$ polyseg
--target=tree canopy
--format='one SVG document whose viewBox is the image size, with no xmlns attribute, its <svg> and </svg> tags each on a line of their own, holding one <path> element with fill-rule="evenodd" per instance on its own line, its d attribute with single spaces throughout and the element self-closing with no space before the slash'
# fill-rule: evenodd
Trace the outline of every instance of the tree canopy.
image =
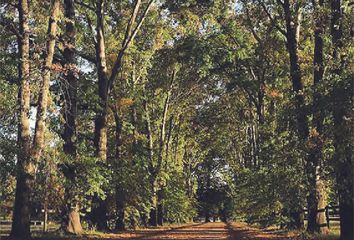
<svg viewBox="0 0 354 240">
<path fill-rule="evenodd" d="M 201 218 L 206 222 L 217 219 L 224 221 L 242 221 L 263 226 L 275 225 L 289 229 L 305 229 L 310 233 L 328 233 L 324 208 L 330 205 L 339 205 L 341 240 L 353 239 L 353 95 L 354 19 L 352 2 L 341 0 L 206 0 L 50 0 L 9 0 L 0 2 L 0 101 L 0 216 L 12 220 L 11 239 L 30 240 L 30 220 L 43 218 L 42 210 L 67 233 L 79 234 L 86 229 L 106 231 L 189 222 Z"/>
</svg>

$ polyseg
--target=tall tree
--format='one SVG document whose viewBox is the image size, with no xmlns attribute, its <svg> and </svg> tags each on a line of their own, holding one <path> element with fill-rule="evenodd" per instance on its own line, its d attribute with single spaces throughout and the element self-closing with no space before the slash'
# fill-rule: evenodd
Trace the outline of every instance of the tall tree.
<svg viewBox="0 0 354 240">
<path fill-rule="evenodd" d="M 314 51 L 313 70 L 314 68 L 313 77 L 314 90 L 313 99 L 313 128 L 310 133 L 309 138 L 309 155 L 306 167 L 308 174 L 309 193 L 308 200 L 308 221 L 307 230 L 310 232 L 328 233 L 326 221 L 325 210 L 326 204 L 324 184 L 322 179 L 320 166 L 322 160 L 322 154 L 323 136 L 322 132 L 323 124 L 323 115 L 321 112 L 321 94 L 318 89 L 320 84 L 323 80 L 324 70 L 324 55 L 323 50 L 324 46 L 323 39 L 325 20 L 323 11 L 324 3 L 322 0 L 317 1 L 313 1 L 314 15 L 314 23 L 315 27 L 314 32 Z"/>
<path fill-rule="evenodd" d="M 141 0 L 137 0 L 127 26 L 123 41 L 120 49 L 116 57 L 116 58 L 109 75 L 106 56 L 106 50 L 104 32 L 105 25 L 104 20 L 104 14 L 105 0 L 97 0 L 96 7 L 96 41 L 95 45 L 96 55 L 96 64 L 98 75 L 98 87 L 99 105 L 95 120 L 94 144 L 96 148 L 96 155 L 103 161 L 107 161 L 107 124 L 109 97 L 114 85 L 114 81 L 122 66 L 124 54 L 132 43 L 147 15 L 154 1 L 155 0 L 149 0 L 145 9 L 138 20 L 139 9 L 141 8 Z M 106 215 L 107 210 L 104 201 L 99 201 L 97 208 L 93 210 L 94 220 L 100 229 L 108 230 Z"/>
<path fill-rule="evenodd" d="M 306 141 L 309 134 L 309 128 L 307 118 L 307 113 L 305 109 L 304 86 L 299 59 L 298 47 L 300 27 L 301 23 L 299 20 L 302 13 L 302 2 L 300 1 L 293 4 L 288 0 L 281 1 L 277 0 L 278 4 L 282 7 L 284 15 L 285 25 L 286 30 L 282 30 L 279 26 L 279 30 L 285 35 L 286 39 L 286 45 L 288 52 L 289 56 L 290 68 L 290 78 L 292 82 L 292 86 L 295 97 L 295 107 L 297 123 L 297 131 L 299 135 L 300 140 L 304 146 Z M 302 209 L 303 207 L 300 205 L 295 208 L 290 213 L 292 220 L 291 226 L 295 228 L 303 228 L 304 225 Z"/>
<path fill-rule="evenodd" d="M 106 51 L 104 33 L 104 0 L 97 0 L 96 19 L 97 19 L 96 28 L 96 60 L 98 76 L 98 93 L 100 101 L 99 106 L 99 110 L 96 117 L 95 124 L 95 143 L 97 154 L 101 160 L 106 161 L 107 157 L 107 116 L 109 96 L 112 90 L 115 79 L 121 68 L 124 55 L 129 46 L 131 45 L 151 7 L 153 0 L 149 1 L 141 17 L 137 20 L 140 7 L 141 7 L 141 0 L 137 0 L 126 28 L 126 32 L 120 49 L 117 55 L 110 74 L 108 72 L 106 56 Z"/>
<path fill-rule="evenodd" d="M 75 4 L 73 0 L 64 0 L 65 32 L 63 38 L 63 43 L 64 47 L 63 51 L 64 75 L 64 98 L 65 102 L 63 115 L 65 120 L 62 137 L 64 141 L 63 150 L 66 155 L 70 158 L 70 162 L 63 171 L 66 178 L 71 186 L 75 186 L 75 164 L 77 157 L 77 121 L 78 87 L 79 78 L 78 80 L 79 71 L 76 64 L 75 51 L 76 33 L 75 20 L 76 22 L 75 13 Z M 63 206 L 63 219 L 62 226 L 63 230 L 71 233 L 78 234 L 82 232 L 79 209 L 80 207 L 75 195 L 76 190 L 71 187 L 67 187 L 65 190 L 65 206 Z"/>
<path fill-rule="evenodd" d="M 11 237 L 15 239 L 30 239 L 30 198 L 32 185 L 34 178 L 34 167 L 40 158 L 44 143 L 45 125 L 46 115 L 48 102 L 49 86 L 57 29 L 57 19 L 59 12 L 60 1 L 56 0 L 53 2 L 50 19 L 49 19 L 45 57 L 41 75 L 41 84 L 39 96 L 33 146 L 31 146 L 30 123 L 30 100 L 31 96 L 30 89 L 30 59 L 29 54 L 30 48 L 29 33 L 30 35 L 29 24 L 30 19 L 29 12 L 29 5 L 27 0 L 20 0 L 18 4 L 19 18 L 19 36 L 18 40 L 19 58 L 19 77 L 20 85 L 18 99 L 20 107 L 18 131 L 18 142 L 19 152 L 18 152 L 16 193 L 11 234 Z"/>
<path fill-rule="evenodd" d="M 353 161 L 352 157 L 353 141 L 351 133 L 353 130 L 353 123 L 352 125 L 353 113 L 352 109 L 353 103 L 353 83 L 352 76 L 345 74 L 345 63 L 343 50 L 344 44 L 343 21 L 344 21 L 342 1 L 340 0 L 331 0 L 331 29 L 333 53 L 332 54 L 334 62 L 333 73 L 332 77 L 334 82 L 333 96 L 334 142 L 335 151 L 334 158 L 334 163 L 335 167 L 339 201 L 340 227 L 340 239 L 345 240 L 354 239 L 354 231 L 353 227 L 354 223 L 353 209 L 354 205 L 353 192 Z"/>
<path fill-rule="evenodd" d="M 18 136 L 18 147 L 19 147 L 17 168 L 17 179 L 13 221 L 11 235 L 13 238 L 24 239 L 30 239 L 30 203 L 31 183 L 33 179 L 34 167 L 30 157 L 30 147 L 31 143 L 30 138 L 30 122 L 29 118 L 30 110 L 30 81 L 29 36 L 29 6 L 27 0 L 21 0 L 18 2 L 19 22 L 19 35 L 18 42 L 19 64 L 18 68 L 19 72 L 19 78 L 20 84 L 18 97 L 19 111 Z"/>
</svg>

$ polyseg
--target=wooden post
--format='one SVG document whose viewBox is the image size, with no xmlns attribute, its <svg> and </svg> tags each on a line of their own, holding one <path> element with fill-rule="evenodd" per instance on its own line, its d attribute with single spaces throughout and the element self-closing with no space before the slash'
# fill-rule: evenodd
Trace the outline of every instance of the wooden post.
<svg viewBox="0 0 354 240">
<path fill-rule="evenodd" d="M 43 232 L 47 232 L 48 230 L 48 212 L 46 206 L 44 210 L 44 215 L 43 228 Z"/>
<path fill-rule="evenodd" d="M 43 232 L 47 232 L 48 230 L 48 198 L 47 187 L 47 183 L 46 185 L 45 192 L 44 207 L 43 214 L 44 212 L 43 228 Z M 46 180 L 47 182 L 47 179 Z"/>
<path fill-rule="evenodd" d="M 327 228 L 330 228 L 330 224 L 329 211 L 329 206 L 326 206 L 325 209 L 326 220 L 327 224 Z"/>
</svg>

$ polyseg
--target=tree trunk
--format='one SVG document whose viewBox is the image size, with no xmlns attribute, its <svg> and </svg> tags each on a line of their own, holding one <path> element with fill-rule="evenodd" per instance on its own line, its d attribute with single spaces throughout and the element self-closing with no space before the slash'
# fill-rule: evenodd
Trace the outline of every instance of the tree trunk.
<svg viewBox="0 0 354 240">
<path fill-rule="evenodd" d="M 152 176 L 151 177 L 151 192 L 152 190 L 151 205 L 153 206 L 151 206 L 149 222 L 150 226 L 156 226 L 158 225 L 158 221 L 157 200 L 158 202 L 157 195 L 157 189 L 156 176 L 154 175 Z"/>
<path fill-rule="evenodd" d="M 31 149 L 29 118 L 30 104 L 29 57 L 29 26 L 28 1 L 19 1 L 18 7 L 19 13 L 19 28 L 21 37 L 18 39 L 19 55 L 20 59 L 19 70 L 20 87 L 19 92 L 20 118 L 18 130 L 19 137 L 18 138 L 19 147 L 18 162 L 18 172 L 12 230 L 10 237 L 24 239 L 30 238 L 30 194 L 33 177 L 34 164 L 39 161 L 44 144 L 45 124 L 48 100 L 50 77 L 56 37 L 57 23 L 57 18 L 59 11 L 59 0 L 55 0 L 53 4 L 49 21 L 46 46 L 46 55 L 42 72 L 42 80 L 39 94 L 33 148 Z"/>
<path fill-rule="evenodd" d="M 333 48 L 333 57 L 335 66 L 333 70 L 334 76 L 339 77 L 339 80 L 334 87 L 333 96 L 334 138 L 333 142 L 335 147 L 334 162 L 334 166 L 335 170 L 339 201 L 340 229 L 340 240 L 349 240 L 354 239 L 354 221 L 353 217 L 354 213 L 353 190 L 353 169 L 352 156 L 353 144 L 352 137 L 353 127 L 352 121 L 353 117 L 352 107 L 353 105 L 353 82 L 351 78 L 345 79 L 343 77 L 343 62 L 341 52 L 343 45 L 342 33 L 343 23 L 343 15 L 341 7 L 341 0 L 331 0 L 331 29 Z"/>
<path fill-rule="evenodd" d="M 144 109 L 146 117 L 146 129 L 148 142 L 148 146 L 149 162 L 148 167 L 150 176 L 151 198 L 151 207 L 149 219 L 149 225 L 153 226 L 157 226 L 157 185 L 156 180 L 157 174 L 156 170 L 154 166 L 154 156 L 153 139 L 153 135 L 150 116 L 148 107 L 147 102 L 148 101 L 144 100 Z"/>
<path fill-rule="evenodd" d="M 157 226 L 157 212 L 156 207 L 152 207 L 150 211 L 149 224 L 151 226 Z"/>
<path fill-rule="evenodd" d="M 167 90 L 162 117 L 162 119 L 160 127 L 159 148 L 158 156 L 158 160 L 156 168 L 154 170 L 154 184 L 157 185 L 156 181 L 157 175 L 158 174 L 160 173 L 164 159 L 164 156 L 166 144 L 166 126 L 169 107 L 173 84 L 176 76 L 176 70 L 173 70 L 171 77 L 170 85 L 169 86 Z M 156 196 L 156 202 L 157 220 L 157 224 L 162 226 L 163 222 L 163 204 L 162 206 L 163 197 L 162 190 L 163 186 L 160 186 L 156 193 L 154 193 Z"/>
<path fill-rule="evenodd" d="M 320 162 L 322 158 L 322 128 L 323 116 L 320 108 L 321 96 L 317 89 L 315 89 L 313 100 L 313 123 L 315 127 L 310 133 L 309 140 L 311 146 L 309 150 L 309 157 L 306 165 L 309 191 L 308 202 L 308 223 L 307 230 L 308 232 L 327 233 L 328 231 L 324 209 L 326 205 L 325 194 L 320 172 Z M 318 5 L 316 0 L 313 1 L 314 6 L 315 24 L 314 37 L 315 35 L 314 56 L 314 86 L 316 87 L 323 78 L 324 69 L 323 58 L 323 38 L 322 38 L 324 22 L 324 17 L 321 13 L 321 9 L 323 6 L 323 0 L 319 0 Z"/>
<path fill-rule="evenodd" d="M 104 0 L 99 0 L 97 3 L 96 18 L 97 16 L 96 31 L 96 37 L 97 41 L 96 46 L 96 57 L 98 80 L 98 88 L 99 104 L 96 116 L 95 123 L 95 130 L 94 141 L 96 149 L 96 154 L 104 163 L 107 159 L 107 120 L 108 96 L 107 92 L 108 82 L 108 71 L 106 61 L 105 49 L 104 34 Z"/>
<path fill-rule="evenodd" d="M 163 201 L 162 203 L 163 197 L 163 188 L 162 188 L 158 190 L 157 195 L 157 224 L 160 226 L 164 225 L 163 224 Z"/>
<path fill-rule="evenodd" d="M 43 226 L 43 232 L 47 232 L 48 230 L 48 199 L 47 190 L 45 194 L 44 204 L 43 209 L 44 207 L 44 211 Z"/>
<path fill-rule="evenodd" d="M 81 224 L 79 210 L 79 206 L 71 207 L 73 208 L 68 211 L 68 216 L 66 228 L 65 230 L 70 233 L 78 234 L 82 232 L 83 230 Z"/>
<path fill-rule="evenodd" d="M 122 121 L 119 115 L 118 109 L 114 109 L 114 115 L 116 128 L 115 131 L 116 136 L 115 137 L 116 156 L 115 158 L 116 174 L 120 174 L 121 173 L 123 169 L 122 170 L 123 165 L 121 155 L 121 148 L 122 142 L 121 138 L 122 128 Z M 124 193 L 121 185 L 121 181 L 117 181 L 116 188 L 116 205 L 117 217 L 115 229 L 119 231 L 125 230 L 125 226 L 124 219 L 125 215 L 124 206 Z M 120 179 L 120 176 L 118 176 L 118 179 Z"/>
<path fill-rule="evenodd" d="M 57 20 L 60 8 L 60 0 L 55 0 L 53 3 L 51 14 L 49 21 L 48 27 L 46 49 L 46 55 L 44 65 L 42 71 L 42 81 L 39 94 L 36 121 L 35 129 L 35 133 L 32 152 L 32 157 L 35 161 L 39 161 L 44 144 L 45 126 L 49 93 L 49 86 L 51 75 L 51 71 L 53 59 L 55 49 L 57 30 Z"/>
<path fill-rule="evenodd" d="M 211 187 L 211 170 L 212 170 L 210 165 L 208 162 L 207 171 L 206 190 L 206 202 L 204 207 L 205 215 L 205 223 L 210 222 L 211 213 L 210 212 L 210 208 L 209 199 Z"/>
<path fill-rule="evenodd" d="M 131 116 L 132 124 L 134 128 L 133 132 L 134 136 L 134 141 L 132 145 L 132 152 L 134 158 L 137 153 L 138 153 L 138 142 L 137 138 L 138 132 L 138 126 L 137 121 L 138 123 L 137 114 L 136 105 L 137 104 L 133 103 L 131 111 Z M 136 162 L 133 162 L 133 166 L 135 163 Z"/>
<path fill-rule="evenodd" d="M 303 89 L 304 91 L 303 84 L 301 74 L 301 70 L 299 62 L 298 51 L 298 44 L 296 34 L 297 30 L 295 26 L 298 25 L 293 23 L 297 21 L 293 19 L 291 12 L 289 0 L 284 0 L 284 9 L 286 24 L 287 34 L 286 39 L 287 37 L 287 47 L 289 55 L 290 65 L 290 75 L 293 87 L 293 90 L 296 95 L 295 98 L 296 114 L 297 118 L 298 130 L 299 135 L 302 140 L 306 140 L 309 131 L 308 126 L 307 118 L 307 114 L 304 108 L 305 105 L 304 100 Z"/>
<path fill-rule="evenodd" d="M 136 163 L 136 159 L 135 159 L 139 149 L 138 142 L 138 124 L 137 107 L 136 100 L 138 99 L 133 99 L 133 103 L 131 107 L 131 121 L 133 128 L 133 136 L 134 138 L 133 143 L 131 148 L 132 156 L 133 161 L 132 162 L 133 167 Z M 136 74 L 136 68 L 134 60 L 132 63 L 132 82 L 131 91 L 134 92 L 135 92 L 135 86 L 137 81 Z"/>
<path fill-rule="evenodd" d="M 133 29 L 138 13 L 141 4 L 141 0 L 138 0 L 135 5 L 134 9 L 127 27 L 124 39 L 122 43 L 122 46 L 113 65 L 110 76 L 108 74 L 105 51 L 104 32 L 104 0 L 98 0 L 96 14 L 97 19 L 96 28 L 96 36 L 97 40 L 96 47 L 96 57 L 98 77 L 98 85 L 99 91 L 98 93 L 100 100 L 95 122 L 95 135 L 94 140 L 97 154 L 101 160 L 106 161 L 107 157 L 107 121 L 108 101 L 110 93 L 113 88 L 113 82 L 121 68 L 125 52 L 133 41 L 143 22 L 154 0 L 150 0 L 136 27 Z"/>
<path fill-rule="evenodd" d="M 354 209 L 353 208 L 354 203 L 353 200 L 353 171 L 352 154 L 353 146 L 352 137 L 349 133 L 353 131 L 353 126 L 350 119 L 354 118 L 351 109 L 352 103 L 352 92 L 353 86 L 351 81 L 351 87 L 345 87 L 343 86 L 339 89 L 337 88 L 334 93 L 335 102 L 333 116 L 334 114 L 334 145 L 335 149 L 334 160 L 339 201 L 340 229 L 340 240 L 347 240 L 354 239 L 353 226 L 354 225 L 353 216 Z"/>
<path fill-rule="evenodd" d="M 30 122 L 29 118 L 30 104 L 30 84 L 29 75 L 30 71 L 29 60 L 29 17 L 28 0 L 19 0 L 18 4 L 19 20 L 19 32 L 20 36 L 18 40 L 19 66 L 18 64 L 19 76 L 19 84 L 18 103 L 20 107 L 19 112 L 18 135 L 18 149 L 19 147 L 17 158 L 17 178 L 14 207 L 12 229 L 10 236 L 15 239 L 19 239 L 23 240 L 30 239 L 30 197 L 32 181 L 33 181 L 34 167 L 30 157 Z"/>
<path fill-rule="evenodd" d="M 316 223 L 319 229 L 318 230 L 319 233 L 324 234 L 328 234 L 329 230 L 327 225 L 326 212 L 327 201 L 326 196 L 326 191 L 324 183 L 321 179 L 316 181 L 316 192 L 318 200 L 317 204 L 317 208 Z"/>
<path fill-rule="evenodd" d="M 205 221 L 206 223 L 210 222 L 210 216 L 211 218 L 210 211 L 208 204 L 207 203 L 204 210 L 205 212 Z"/>
<path fill-rule="evenodd" d="M 76 158 L 77 152 L 77 148 L 76 144 L 77 140 L 76 124 L 77 112 L 77 98 L 78 82 L 75 55 L 75 36 L 76 32 L 75 27 L 75 13 L 74 4 L 73 0 L 65 0 L 64 3 L 65 13 L 65 17 L 68 19 L 66 23 L 66 28 L 64 38 L 64 46 L 65 46 L 63 55 L 65 63 L 64 68 L 67 72 L 65 80 L 66 91 L 64 95 L 65 103 L 64 116 L 65 120 L 64 127 L 64 132 L 62 136 L 64 141 L 63 149 L 65 153 L 74 158 Z"/>
<path fill-rule="evenodd" d="M 95 48 L 96 48 L 96 60 L 98 79 L 98 91 L 99 101 L 98 108 L 96 112 L 95 126 L 94 137 L 94 143 L 97 157 L 102 161 L 105 162 L 107 161 L 107 124 L 108 102 L 108 71 L 107 67 L 105 50 L 104 33 L 104 0 L 98 0 L 97 3 L 96 16 L 97 20 L 96 25 L 96 38 L 97 40 Z M 96 196 L 94 196 L 93 199 L 94 206 L 91 213 L 91 221 L 97 226 L 98 230 L 108 230 L 107 219 L 107 203 Z"/>
<path fill-rule="evenodd" d="M 110 93 L 113 88 L 113 82 L 121 68 L 125 52 L 134 39 L 142 24 L 153 2 L 153 0 L 149 2 L 143 14 L 134 29 L 133 29 L 139 10 L 141 4 L 141 0 L 137 1 L 127 27 L 124 39 L 122 43 L 122 46 L 113 65 L 110 76 L 108 73 L 105 51 L 104 32 L 104 0 L 97 0 L 96 9 L 96 16 L 97 20 L 96 27 L 96 37 L 97 41 L 96 46 L 96 58 L 98 77 L 98 88 L 99 104 L 95 121 L 94 143 L 96 150 L 96 154 L 102 161 L 107 162 L 107 128 L 108 106 L 108 102 Z M 99 205 L 97 209 L 93 209 L 92 214 L 99 214 L 92 217 L 92 221 L 102 230 L 108 230 L 107 219 L 107 213 L 101 211 L 107 211 L 106 203 L 96 197 L 92 200 Z"/>
<path fill-rule="evenodd" d="M 300 25 L 298 21 L 300 12 L 297 12 L 295 19 L 292 15 L 289 0 L 284 0 L 283 5 L 286 27 L 287 49 L 289 54 L 290 66 L 290 75 L 295 96 L 295 103 L 297 123 L 297 128 L 300 139 L 302 145 L 304 145 L 309 133 L 307 118 L 307 114 L 304 108 L 305 106 L 305 102 L 303 92 L 303 84 L 301 74 L 301 70 L 299 62 L 298 51 L 298 44 L 299 34 L 298 28 Z M 300 229 L 304 227 L 303 218 L 303 211 L 302 207 L 298 206 L 298 209 L 293 209 L 291 214 L 292 220 L 291 228 Z"/>
<path fill-rule="evenodd" d="M 64 38 L 64 50 L 63 55 L 65 63 L 64 68 L 67 72 L 65 81 L 66 90 L 64 96 L 65 101 L 64 114 L 65 123 L 64 124 L 64 131 L 62 137 L 64 141 L 63 149 L 64 153 L 71 157 L 72 161 L 74 161 L 69 167 L 69 171 L 64 171 L 64 176 L 69 180 L 72 185 L 74 185 L 75 177 L 73 169 L 75 168 L 74 163 L 77 156 L 77 130 L 76 132 L 77 124 L 77 102 L 78 80 L 78 75 L 76 66 L 75 51 L 75 38 L 76 34 L 75 23 L 75 6 L 73 0 L 64 0 L 64 14 L 67 20 L 66 22 Z M 74 189 L 68 188 L 65 191 L 64 201 L 66 205 L 63 214 L 62 230 L 75 234 L 79 234 L 83 231 L 80 220 L 79 207 L 77 203 L 75 203 Z"/>
<path fill-rule="evenodd" d="M 125 219 L 125 212 L 123 208 L 124 208 L 124 205 L 119 205 L 121 204 L 117 203 L 117 218 L 116 223 L 115 230 L 120 231 L 122 231 L 126 229 L 125 224 L 124 217 Z"/>
<path fill-rule="evenodd" d="M 92 209 L 89 217 L 91 221 L 97 229 L 98 230 L 103 231 L 107 231 L 109 230 L 107 222 L 107 214 L 106 216 L 107 210 L 107 205 L 106 201 L 102 200 L 101 200 L 96 196 L 95 195 L 92 201 Z"/>
<path fill-rule="evenodd" d="M 49 86 L 51 75 L 51 71 L 53 59 L 55 49 L 57 30 L 57 20 L 60 9 L 60 0 L 55 0 L 53 3 L 51 15 L 48 26 L 46 50 L 47 50 L 46 55 L 44 66 L 42 70 L 42 82 L 39 95 L 37 112 L 35 129 L 35 133 L 32 154 L 34 160 L 38 162 L 40 158 L 42 150 L 44 146 L 45 125 L 46 119 L 48 101 L 49 93 Z M 46 232 L 48 231 L 48 198 L 47 189 L 45 190 L 44 209 L 44 220 L 43 231 Z M 46 183 L 47 185 L 47 178 Z"/>
</svg>

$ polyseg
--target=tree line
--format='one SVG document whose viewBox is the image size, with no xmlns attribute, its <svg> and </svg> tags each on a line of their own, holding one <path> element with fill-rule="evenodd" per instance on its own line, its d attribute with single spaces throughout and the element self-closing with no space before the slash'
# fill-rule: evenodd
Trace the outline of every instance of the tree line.
<svg viewBox="0 0 354 240">
<path fill-rule="evenodd" d="M 60 222 L 62 231 L 79 234 L 88 226 L 105 231 L 192 221 L 195 216 L 203 216 L 205 221 L 219 217 L 224 221 L 237 219 L 266 226 L 274 224 L 289 229 L 304 229 L 304 208 L 308 209 L 306 230 L 311 233 L 328 233 L 324 208 L 329 204 L 339 205 L 340 225 L 340 240 L 353 239 L 353 224 L 352 101 L 353 93 L 353 3 L 341 0 L 251 0 L 231 1 L 219 0 L 133 1 L 89 0 L 13 1 L 0 1 L 0 31 L 3 37 L 0 41 L 0 128 L 1 214 L 13 218 L 11 236 L 14 240 L 31 238 L 30 221 L 44 207 L 55 209 L 54 220 Z"/>
</svg>

